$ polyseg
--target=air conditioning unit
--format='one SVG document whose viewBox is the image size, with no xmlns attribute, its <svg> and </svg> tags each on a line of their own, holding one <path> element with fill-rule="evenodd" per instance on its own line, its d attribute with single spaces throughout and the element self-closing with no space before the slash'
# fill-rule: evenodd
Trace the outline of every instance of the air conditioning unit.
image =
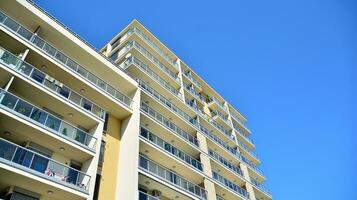
<svg viewBox="0 0 357 200">
<path fill-rule="evenodd" d="M 60 82 L 56 80 L 55 81 L 55 85 L 57 85 L 57 86 L 62 88 L 63 86 L 64 85 Z"/>
<path fill-rule="evenodd" d="M 56 80 L 54 78 L 48 75 L 46 75 L 45 78 L 46 79 L 50 82 L 54 82 Z"/>
<path fill-rule="evenodd" d="M 157 190 L 153 190 L 152 193 L 153 196 L 156 197 L 160 198 L 162 194 L 162 192 Z"/>
</svg>

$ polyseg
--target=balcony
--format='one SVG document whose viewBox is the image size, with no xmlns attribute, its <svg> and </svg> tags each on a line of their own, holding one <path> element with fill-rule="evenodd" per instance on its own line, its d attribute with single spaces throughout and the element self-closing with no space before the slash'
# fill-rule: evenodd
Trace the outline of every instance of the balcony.
<svg viewBox="0 0 357 200">
<path fill-rule="evenodd" d="M 209 149 L 208 152 L 209 156 L 219 163 L 221 164 L 240 177 L 243 177 L 243 173 L 239 167 L 237 167 L 233 164 L 227 160 L 223 157 L 213 151 L 214 150 Z"/>
<path fill-rule="evenodd" d="M 47 55 L 60 63 L 65 67 L 89 82 L 89 83 L 93 84 L 96 88 L 104 92 L 113 98 L 122 103 L 131 109 L 132 107 L 132 100 L 98 77 L 77 63 L 69 57 L 55 48 L 55 47 L 44 40 L 35 34 L 25 28 L 15 21 L 4 14 L 4 13 L 0 12 L 0 25 L 8 30 L 26 41 Z"/>
<path fill-rule="evenodd" d="M 250 133 L 250 131 L 244 124 L 245 122 L 238 117 L 235 113 L 231 112 L 230 114 L 231 114 L 232 119 L 236 121 L 238 125 L 242 127 L 242 128 L 246 130 L 244 131 L 248 133 L 247 135 L 251 134 Z"/>
<path fill-rule="evenodd" d="M 206 200 L 207 198 L 207 193 L 205 189 L 189 181 L 170 170 L 163 167 L 156 163 L 141 155 L 139 157 L 139 168 L 158 178 L 163 181 L 176 187 L 200 199 Z"/>
<path fill-rule="evenodd" d="M 31 150 L 25 148 L 0 138 L 0 162 L 7 165 L 11 166 L 36 175 L 40 177 L 51 181 L 83 192 L 88 193 L 89 185 L 91 177 L 88 175 L 82 172 L 67 166 L 50 158 L 44 156 Z"/>
<path fill-rule="evenodd" d="M 213 179 L 217 181 L 224 186 L 224 187 L 233 192 L 244 199 L 249 199 L 249 193 L 244 189 L 230 181 L 222 176 L 216 172 L 213 171 L 212 173 L 213 175 Z"/>
<path fill-rule="evenodd" d="M 197 92 L 189 85 L 185 83 L 184 84 L 184 89 L 193 97 L 197 100 L 197 102 L 201 103 L 202 105 L 203 98 L 201 94 Z"/>
<path fill-rule="evenodd" d="M 141 127 L 140 132 L 140 136 L 144 138 L 147 142 L 148 141 L 156 146 L 162 150 L 168 153 L 173 156 L 179 160 L 196 169 L 202 172 L 203 171 L 203 167 L 201 162 L 193 158 L 186 153 L 175 147 L 171 144 L 162 139 L 144 128 Z"/>
<path fill-rule="evenodd" d="M 264 185 L 258 181 L 251 177 L 250 176 L 251 182 L 252 184 L 264 193 L 270 197 L 271 197 L 271 194 L 269 189 Z"/>
<path fill-rule="evenodd" d="M 217 108 L 221 110 L 221 111 L 228 112 L 227 108 L 226 107 L 223 102 L 220 102 L 217 98 L 213 97 L 210 97 L 207 101 L 209 107 L 213 110 L 217 110 Z"/>
<path fill-rule="evenodd" d="M 169 63 L 177 69 L 179 69 L 178 65 L 175 61 L 175 60 L 170 57 L 166 52 L 159 47 L 145 34 L 139 29 L 135 27 L 131 30 L 138 35 L 151 47 L 160 55 Z"/>
<path fill-rule="evenodd" d="M 139 191 L 139 196 L 138 200 L 160 200 L 160 198 L 159 197 L 155 197 L 141 191 Z"/>
<path fill-rule="evenodd" d="M 200 88 L 203 86 L 199 83 L 200 82 L 196 80 L 192 75 L 190 71 L 188 71 L 182 74 L 193 83 L 196 87 Z"/>
<path fill-rule="evenodd" d="M 164 116 L 157 112 L 146 104 L 142 102 L 140 110 L 144 113 L 151 117 L 163 126 L 170 130 L 178 136 L 187 142 L 197 147 L 199 147 L 198 140 L 193 136 L 187 133 L 180 128 L 178 127 L 169 120 L 164 117 Z"/>
<path fill-rule="evenodd" d="M 131 56 L 127 58 L 118 66 L 126 70 L 132 65 L 138 68 L 140 70 L 138 71 L 133 71 L 130 73 L 134 76 L 136 76 L 138 75 L 133 73 L 144 73 L 156 82 L 161 86 L 167 90 L 172 94 L 180 99 L 182 99 L 182 94 L 176 89 L 158 75 L 153 71 L 145 64 L 137 58 L 133 56 Z"/>
<path fill-rule="evenodd" d="M 162 95 L 158 92 L 152 88 L 147 84 L 139 79 L 139 87 L 149 94 L 158 101 L 162 103 L 166 107 L 170 110 L 175 113 L 179 116 L 185 121 L 196 128 L 199 126 L 197 120 L 193 118 L 186 113 L 180 109 L 171 101 L 167 99 Z"/>
<path fill-rule="evenodd" d="M 80 129 L 66 122 L 52 114 L 40 108 L 35 106 L 28 102 L 10 93 L 0 89 L 0 108 L 1 108 L 14 114 L 51 132 L 73 143 L 81 146 L 92 151 L 96 151 L 95 150 L 97 139 L 91 135 Z"/>
<path fill-rule="evenodd" d="M 223 121 L 223 125 L 227 128 L 231 128 L 232 123 L 231 122 L 228 118 L 228 117 L 223 114 L 220 112 L 216 110 L 214 111 L 212 111 L 212 117 L 214 118 L 218 118 L 222 123 Z"/>
<path fill-rule="evenodd" d="M 252 139 L 251 138 L 250 139 L 248 135 L 244 134 L 243 135 L 242 129 L 241 131 L 238 127 L 234 126 L 234 129 L 237 134 L 238 132 L 238 134 L 244 142 L 245 139 L 245 142 L 253 148 L 254 147 L 254 143 Z"/>
<path fill-rule="evenodd" d="M 177 83 L 180 84 L 180 79 L 176 73 L 172 71 L 161 62 L 147 50 L 141 45 L 138 42 L 134 41 L 128 41 L 125 46 L 120 49 L 116 50 L 116 52 L 110 56 L 114 61 L 121 55 L 122 55 L 125 53 L 129 52 L 130 48 L 132 47 L 136 49 L 139 52 L 147 59 L 152 62 L 155 66 L 172 79 Z"/>
<path fill-rule="evenodd" d="M 104 119 L 105 113 L 104 109 L 103 109 L 77 93 L 68 87 L 63 85 L 46 74 L 42 72 L 30 64 L 20 59 L 6 50 L 0 47 L 0 63 L 12 70 L 25 77 L 35 83 L 38 84 L 54 93 L 62 98 L 64 98 L 70 102 L 78 106 L 82 109 L 93 114 L 97 117 Z"/>
</svg>

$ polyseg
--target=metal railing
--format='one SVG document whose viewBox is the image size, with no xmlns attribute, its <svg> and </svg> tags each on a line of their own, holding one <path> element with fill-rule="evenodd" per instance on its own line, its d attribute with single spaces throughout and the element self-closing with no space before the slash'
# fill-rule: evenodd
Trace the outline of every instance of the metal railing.
<svg viewBox="0 0 357 200">
<path fill-rule="evenodd" d="M 133 30 L 133 32 L 140 36 L 146 43 L 150 46 L 169 63 L 176 68 L 179 69 L 177 62 L 173 59 L 163 50 L 159 47 L 145 34 L 139 29 L 135 27 L 131 30 Z"/>
<path fill-rule="evenodd" d="M 52 114 L 40 108 L 35 106 L 28 102 L 2 89 L 0 89 L 0 107 L 13 113 L 15 113 L 23 118 L 36 124 L 43 128 L 52 132 L 68 140 L 91 150 L 95 151 L 97 139 L 91 135 L 80 129 L 66 122 Z"/>
<path fill-rule="evenodd" d="M 271 196 L 270 190 L 264 185 L 251 177 L 250 176 L 251 183 L 255 186 L 257 187 L 264 192 L 270 196 Z"/>
<path fill-rule="evenodd" d="M 230 127 L 231 123 L 227 116 L 226 116 L 217 110 L 213 111 L 212 110 L 212 115 L 215 116 L 219 117 L 224 121 L 225 121 Z"/>
<path fill-rule="evenodd" d="M 160 197 L 155 197 L 146 193 L 145 193 L 141 191 L 139 191 L 139 195 L 138 200 L 160 200 Z"/>
<path fill-rule="evenodd" d="M 198 93 L 189 85 L 185 83 L 183 83 L 185 90 L 187 91 L 196 98 L 201 101 L 203 101 L 203 99 L 202 95 Z"/>
<path fill-rule="evenodd" d="M 244 197 L 244 198 L 249 199 L 249 193 L 244 189 L 230 181 L 219 174 L 217 172 L 213 171 L 212 170 L 213 178 L 222 184 L 227 188 L 231 190 L 237 194 Z"/>
<path fill-rule="evenodd" d="M 11 69 L 24 76 L 30 80 L 52 91 L 61 97 L 66 99 L 87 111 L 91 112 L 99 118 L 104 119 L 105 113 L 104 109 L 98 106 L 89 100 L 78 94 L 68 87 L 63 85 L 36 68 L 30 64 L 22 60 L 0 46 L 0 63 L 4 64 L 7 67 Z"/>
<path fill-rule="evenodd" d="M 180 79 L 177 74 L 173 72 L 167 67 L 163 64 L 147 50 L 141 45 L 138 42 L 134 41 L 128 41 L 124 46 L 119 49 L 115 50 L 115 52 L 110 54 L 109 58 L 114 61 L 115 61 L 122 55 L 128 52 L 131 48 L 135 48 L 137 50 L 145 57 L 149 60 L 157 67 L 160 69 L 178 83 L 180 83 Z"/>
<path fill-rule="evenodd" d="M 148 141 L 161 149 L 166 152 L 178 159 L 186 163 L 191 166 L 200 171 L 203 171 L 203 166 L 201 162 L 193 158 L 186 153 L 175 147 L 169 143 L 154 134 L 148 130 L 142 127 L 141 127 L 140 131 L 140 135 L 147 141 Z"/>
<path fill-rule="evenodd" d="M 176 89 L 158 75 L 153 71 L 145 64 L 137 58 L 133 56 L 129 56 L 131 57 L 126 58 L 119 66 L 125 69 L 131 64 L 133 64 L 136 66 L 149 76 L 166 89 L 176 96 L 181 99 L 182 98 L 182 94 Z"/>
<path fill-rule="evenodd" d="M 11 165 L 32 173 L 34 172 L 40 176 L 47 179 L 58 183 L 64 185 L 88 192 L 91 177 L 84 173 L 45 156 L 31 150 L 10 142 L 1 138 L 0 139 L 0 162 Z"/>
<path fill-rule="evenodd" d="M 241 132 L 243 131 L 239 130 L 241 129 L 237 127 L 233 125 L 233 126 L 235 130 L 236 133 L 237 131 L 239 135 L 240 135 L 251 143 L 254 144 L 253 140 L 246 135 Z"/>
<path fill-rule="evenodd" d="M 238 175 L 242 177 L 243 177 L 243 173 L 241 169 L 238 167 L 237 167 L 223 157 L 218 154 L 212 150 L 210 149 L 208 149 L 208 154 L 214 159 L 225 166 L 226 167 Z"/>
<path fill-rule="evenodd" d="M 227 109 L 225 105 L 223 104 L 225 103 L 220 102 L 217 98 L 213 97 L 210 97 L 207 102 L 208 103 L 214 102 L 215 103 L 224 110 L 227 111 Z"/>
<path fill-rule="evenodd" d="M 177 187 L 191 194 L 200 198 L 201 199 L 207 199 L 207 191 L 203 188 L 189 181 L 172 171 L 152 161 L 145 157 L 146 156 L 139 155 L 139 168 L 151 174 L 168 183 L 172 184 Z"/>
<path fill-rule="evenodd" d="M 38 36 L 27 29 L 0 11 L 0 25 L 24 39 L 57 61 L 94 85 L 98 88 L 122 103 L 123 103 L 130 108 L 132 108 L 132 99 L 126 96 L 92 73 L 77 63 L 72 59 L 68 56 L 62 52 L 58 50 L 52 45 Z"/>
<path fill-rule="evenodd" d="M 157 121 L 162 125 L 175 133 L 180 137 L 197 147 L 199 146 L 198 141 L 195 137 L 187 133 L 180 128 L 162 115 L 147 105 L 147 104 L 143 102 L 142 101 L 140 110 L 153 118 Z"/>
<path fill-rule="evenodd" d="M 186 77 L 194 83 L 197 87 L 201 88 L 201 84 L 198 82 L 200 81 L 198 81 L 194 78 L 193 77 L 190 73 L 190 71 L 186 71 L 188 72 L 183 73 L 185 77 Z"/>
<path fill-rule="evenodd" d="M 177 114 L 190 124 L 196 127 L 197 129 L 199 126 L 197 120 L 191 117 L 183 111 L 180 109 L 170 101 L 160 94 L 159 93 L 144 82 L 145 81 L 138 80 L 140 88 L 147 92 L 153 97 L 162 103 L 169 109 Z"/>
</svg>

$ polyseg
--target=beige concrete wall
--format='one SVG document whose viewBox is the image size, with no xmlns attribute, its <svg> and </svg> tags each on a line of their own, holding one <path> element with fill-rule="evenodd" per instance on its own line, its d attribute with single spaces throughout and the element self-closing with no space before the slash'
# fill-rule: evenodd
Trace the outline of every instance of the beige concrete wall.
<svg viewBox="0 0 357 200">
<path fill-rule="evenodd" d="M 210 159 L 208 156 L 208 152 L 207 139 L 202 133 L 198 132 L 197 133 L 197 138 L 199 142 L 201 150 L 206 153 L 201 153 L 200 156 L 201 163 L 203 164 L 203 170 L 206 175 L 212 178 L 212 170 L 211 166 Z M 213 183 L 208 179 L 205 178 L 204 181 L 204 187 L 208 193 L 207 196 L 208 200 L 216 200 L 216 195 L 214 183 Z"/>
<path fill-rule="evenodd" d="M 118 174 L 117 173 L 117 169 L 119 162 L 120 137 L 121 122 L 110 114 L 108 117 L 108 123 L 106 135 L 103 138 L 106 143 L 104 157 L 104 161 L 102 165 L 102 169 L 100 187 L 98 195 L 98 199 L 102 200 L 109 199 L 115 199 L 116 189 L 116 182 Z"/>
<path fill-rule="evenodd" d="M 119 163 L 117 171 L 118 174 L 116 190 L 116 200 L 125 200 L 138 199 L 138 164 L 139 144 L 139 140 L 140 108 L 140 90 L 137 90 L 134 96 L 133 101 L 134 101 L 133 106 L 134 113 L 129 117 L 127 119 L 123 120 L 120 135 L 120 140 Z"/>
</svg>

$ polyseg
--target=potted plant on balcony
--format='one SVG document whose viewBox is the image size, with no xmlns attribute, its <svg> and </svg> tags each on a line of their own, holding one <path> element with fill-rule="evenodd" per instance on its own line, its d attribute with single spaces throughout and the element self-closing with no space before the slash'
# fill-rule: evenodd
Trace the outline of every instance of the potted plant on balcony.
<svg viewBox="0 0 357 200">
<path fill-rule="evenodd" d="M 23 106 L 22 108 L 19 109 L 19 111 L 21 114 L 25 114 L 26 110 Z"/>
<path fill-rule="evenodd" d="M 39 121 L 40 117 L 40 112 L 36 112 L 34 116 L 33 115 L 33 119 L 36 121 Z"/>
<path fill-rule="evenodd" d="M 56 122 L 52 121 L 51 122 L 49 126 L 51 129 L 55 129 L 56 124 L 54 123 Z"/>
</svg>

